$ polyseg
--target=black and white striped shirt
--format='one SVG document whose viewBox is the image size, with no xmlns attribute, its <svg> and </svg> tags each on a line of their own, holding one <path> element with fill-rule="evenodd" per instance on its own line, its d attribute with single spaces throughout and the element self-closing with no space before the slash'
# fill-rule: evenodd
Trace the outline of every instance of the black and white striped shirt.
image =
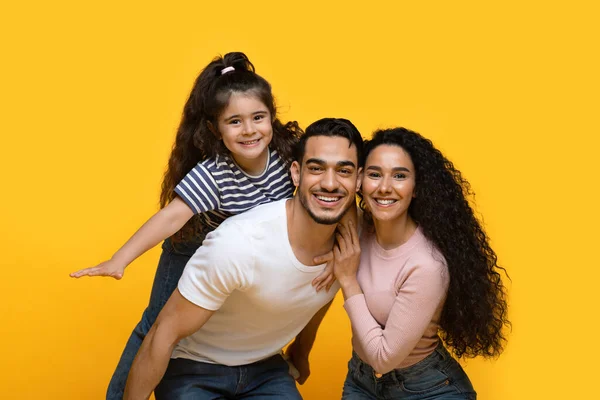
<svg viewBox="0 0 600 400">
<path fill-rule="evenodd" d="M 242 171 L 230 156 L 218 156 L 214 159 L 205 160 L 197 164 L 176 187 L 175 191 L 188 206 L 197 214 L 201 214 L 201 218 L 205 226 L 212 230 L 219 226 L 227 217 L 241 213 L 262 204 L 291 197 L 294 189 L 288 170 L 276 150 L 271 150 L 265 170 L 259 176 L 252 176 Z"/>
</svg>

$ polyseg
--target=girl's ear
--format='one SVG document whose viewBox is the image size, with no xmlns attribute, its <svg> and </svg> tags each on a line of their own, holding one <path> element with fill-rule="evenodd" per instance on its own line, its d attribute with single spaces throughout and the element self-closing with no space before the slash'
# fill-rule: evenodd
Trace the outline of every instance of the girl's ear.
<svg viewBox="0 0 600 400">
<path fill-rule="evenodd" d="M 221 136 L 220 134 L 211 121 L 207 121 L 207 125 L 209 129 L 215 136 L 218 140 L 221 140 Z"/>
</svg>

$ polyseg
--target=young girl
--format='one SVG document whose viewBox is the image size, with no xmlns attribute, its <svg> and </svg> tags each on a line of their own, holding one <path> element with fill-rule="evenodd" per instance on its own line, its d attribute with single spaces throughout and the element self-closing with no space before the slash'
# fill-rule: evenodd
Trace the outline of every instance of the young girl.
<svg viewBox="0 0 600 400">
<path fill-rule="evenodd" d="M 441 337 L 456 356 L 496 356 L 501 353 L 505 340 L 503 330 L 508 324 L 506 299 L 496 255 L 490 246 L 487 235 L 469 205 L 470 186 L 460 173 L 429 140 L 416 133 L 402 128 L 379 131 L 365 144 L 361 204 L 366 222 L 359 241 L 357 231 L 350 225 L 341 228 L 334 254 L 336 262 L 334 271 L 342 289 L 345 300 L 344 306 L 352 324 L 354 350 L 343 391 L 343 399 L 476 399 L 476 394 L 469 379 L 459 364 L 446 349 Z"/>
<path fill-rule="evenodd" d="M 107 399 L 121 399 L 130 367 L 144 338 L 164 305 L 176 287 L 186 263 L 200 245 L 205 235 L 215 228 L 229 216 L 243 212 L 261 204 L 290 197 L 294 191 L 288 172 L 294 146 L 301 131 L 296 122 L 281 123 L 276 117 L 276 108 L 269 83 L 254 72 L 254 66 L 243 53 L 235 52 L 214 59 L 199 75 L 187 100 L 163 182 L 160 200 L 161 210 L 154 215 L 108 260 L 95 267 L 72 273 L 71 277 L 92 276 L 108 276 L 121 279 L 127 266 L 139 256 L 165 239 L 148 306 L 130 337 L 108 388 Z M 328 287 L 333 283 L 333 275 L 325 271 L 313 283 L 317 288 Z"/>
</svg>

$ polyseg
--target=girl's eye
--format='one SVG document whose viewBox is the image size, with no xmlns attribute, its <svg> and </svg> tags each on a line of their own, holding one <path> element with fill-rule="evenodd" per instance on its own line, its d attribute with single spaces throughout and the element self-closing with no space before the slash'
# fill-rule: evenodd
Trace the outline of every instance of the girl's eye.
<svg viewBox="0 0 600 400">
<path fill-rule="evenodd" d="M 241 120 L 237 119 L 233 119 L 235 120 L 230 120 L 230 124 L 237 124 L 241 123 Z"/>
<path fill-rule="evenodd" d="M 379 178 L 380 176 L 380 174 L 375 172 L 369 172 L 367 176 L 371 178 Z"/>
<path fill-rule="evenodd" d="M 266 117 L 263 115 L 257 115 L 253 118 L 258 121 L 263 119 Z"/>
<path fill-rule="evenodd" d="M 405 179 L 406 177 L 406 175 L 402 173 L 399 173 L 394 175 L 394 179 Z"/>
</svg>

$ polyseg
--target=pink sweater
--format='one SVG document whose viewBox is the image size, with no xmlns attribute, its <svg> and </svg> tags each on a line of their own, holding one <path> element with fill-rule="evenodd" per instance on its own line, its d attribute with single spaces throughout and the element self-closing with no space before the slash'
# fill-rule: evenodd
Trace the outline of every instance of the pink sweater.
<svg viewBox="0 0 600 400">
<path fill-rule="evenodd" d="M 375 235 L 364 232 L 361 236 L 361 258 L 357 279 L 364 294 L 355 295 L 347 299 L 344 305 L 351 321 L 353 332 L 353 347 L 358 356 L 380 373 L 386 373 L 394 369 L 403 368 L 414 364 L 423 359 L 434 351 L 439 339 L 437 335 L 439 320 L 446 296 L 449 280 L 446 263 L 442 255 L 423 234 L 419 227 L 407 242 L 392 250 L 385 250 L 377 243 Z"/>
</svg>

